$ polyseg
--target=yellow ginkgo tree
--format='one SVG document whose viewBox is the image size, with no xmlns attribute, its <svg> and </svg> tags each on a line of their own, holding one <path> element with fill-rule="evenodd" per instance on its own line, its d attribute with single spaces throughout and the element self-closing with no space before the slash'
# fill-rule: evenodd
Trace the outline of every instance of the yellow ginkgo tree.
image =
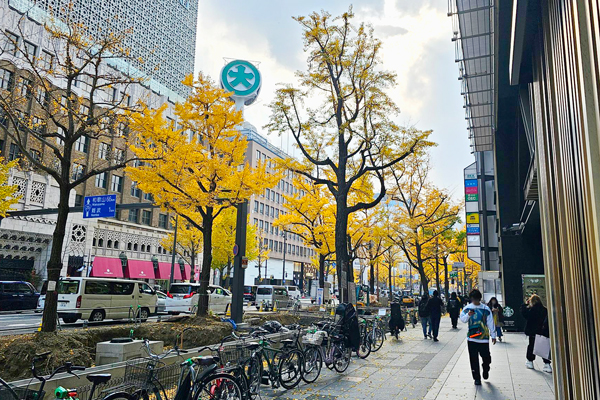
<svg viewBox="0 0 600 400">
<path fill-rule="evenodd" d="M 236 110 L 227 93 L 218 87 L 206 76 L 200 74 L 195 81 L 191 75 L 182 82 L 189 87 L 191 93 L 185 102 L 175 105 L 177 124 L 164 118 L 165 106 L 158 109 L 144 108 L 142 112 L 131 116 L 130 128 L 135 135 L 136 143 L 130 147 L 138 157 L 151 160 L 141 165 L 127 168 L 127 172 L 143 191 L 153 195 L 156 203 L 163 209 L 179 215 L 184 221 L 202 232 L 203 237 L 202 266 L 200 277 L 200 291 L 205 294 L 209 281 L 212 262 L 213 240 L 212 236 L 215 219 L 226 209 L 242 202 L 276 184 L 280 176 L 268 173 L 264 164 L 252 169 L 245 161 L 247 146 L 246 138 L 237 130 L 242 122 L 242 113 Z M 198 311 L 199 315 L 206 315 L 208 308 L 208 296 L 200 296 Z"/>
<path fill-rule="evenodd" d="M 5 164 L 3 157 L 0 157 L 0 217 L 5 217 L 8 210 L 10 209 L 11 205 L 16 204 L 20 198 L 14 196 L 18 188 L 16 185 L 8 185 L 9 171 L 12 168 L 16 166 L 17 162 L 16 160 Z"/>
<path fill-rule="evenodd" d="M 192 270 L 190 280 L 193 283 L 195 279 L 195 268 L 197 261 L 197 255 L 201 252 L 203 240 L 202 232 L 194 226 L 188 223 L 177 224 L 173 220 L 172 225 L 177 227 L 176 250 L 178 255 L 180 256 L 192 266 Z M 171 233 L 161 241 L 161 246 L 165 248 L 168 251 L 173 251 L 174 237 L 174 233 Z"/>
</svg>

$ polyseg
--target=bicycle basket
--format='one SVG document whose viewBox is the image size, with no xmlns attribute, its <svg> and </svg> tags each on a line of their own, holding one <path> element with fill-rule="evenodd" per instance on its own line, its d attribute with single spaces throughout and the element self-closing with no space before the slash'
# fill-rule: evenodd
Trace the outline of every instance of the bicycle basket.
<svg viewBox="0 0 600 400">
<path fill-rule="evenodd" d="M 163 363 L 144 358 L 139 358 L 133 360 L 127 361 L 124 379 L 124 383 L 139 388 L 147 388 L 153 385 L 157 380 L 167 390 L 176 388 L 180 371 L 180 367 L 177 363 L 168 366 Z"/>
<path fill-rule="evenodd" d="M 313 333 L 307 333 L 302 339 L 303 344 L 312 345 L 320 345 L 323 343 L 323 339 L 327 336 L 327 332 L 323 331 L 317 331 Z"/>
<path fill-rule="evenodd" d="M 218 348 L 218 354 L 221 364 L 225 366 L 232 364 L 239 364 L 243 360 L 248 359 L 252 353 L 250 349 L 246 346 L 242 344 L 234 344 L 230 345 L 223 345 Z"/>
<path fill-rule="evenodd" d="M 43 390 L 40 394 L 38 398 L 37 390 L 30 389 L 24 388 L 10 387 L 19 398 L 15 398 L 14 395 L 6 386 L 0 385 L 0 400 L 43 400 L 45 393 Z"/>
</svg>

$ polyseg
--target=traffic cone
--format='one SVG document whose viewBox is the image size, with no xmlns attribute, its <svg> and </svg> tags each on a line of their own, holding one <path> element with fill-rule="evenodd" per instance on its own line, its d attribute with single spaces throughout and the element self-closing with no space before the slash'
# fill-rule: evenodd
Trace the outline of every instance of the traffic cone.
<svg viewBox="0 0 600 400">
<path fill-rule="evenodd" d="M 259 312 L 262 313 L 264 310 L 263 311 L 264 299 L 260 304 Z"/>
<path fill-rule="evenodd" d="M 40 322 L 40 323 L 37 330 L 39 332 L 41 332 L 42 328 L 42 322 Z"/>
<path fill-rule="evenodd" d="M 273 312 L 277 312 L 277 303 L 275 300 L 273 307 Z"/>
<path fill-rule="evenodd" d="M 231 317 L 231 307 L 228 306 L 227 309 L 226 313 L 226 317 Z"/>
</svg>

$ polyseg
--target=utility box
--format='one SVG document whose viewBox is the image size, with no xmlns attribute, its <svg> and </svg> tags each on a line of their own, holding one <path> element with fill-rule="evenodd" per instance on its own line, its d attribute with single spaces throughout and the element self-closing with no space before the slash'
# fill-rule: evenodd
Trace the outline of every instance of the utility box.
<svg viewBox="0 0 600 400">
<path fill-rule="evenodd" d="M 97 343 L 96 352 L 96 365 L 103 365 L 130 360 L 130 359 L 148 356 L 147 352 L 143 347 L 143 340 L 133 340 L 128 342 L 113 342 L 109 341 Z M 157 354 L 161 354 L 163 351 L 163 341 L 150 341 L 149 343 L 152 353 Z"/>
</svg>

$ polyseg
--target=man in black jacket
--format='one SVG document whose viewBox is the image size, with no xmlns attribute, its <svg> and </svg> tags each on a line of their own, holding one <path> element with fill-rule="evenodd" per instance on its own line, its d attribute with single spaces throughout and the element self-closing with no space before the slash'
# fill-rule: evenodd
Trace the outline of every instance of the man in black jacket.
<svg viewBox="0 0 600 400">
<path fill-rule="evenodd" d="M 433 297 L 429 300 L 428 305 L 430 312 L 431 325 L 433 333 L 433 340 L 438 343 L 438 337 L 439 329 L 441 318 L 443 302 L 439 297 L 439 293 L 436 289 L 433 293 Z"/>
<path fill-rule="evenodd" d="M 424 337 L 426 339 L 431 336 L 431 328 L 430 311 L 428 306 L 428 302 L 429 298 L 427 294 L 423 294 L 422 298 L 419 303 L 418 309 L 419 317 L 421 321 Z M 429 331 L 426 329 L 429 325 Z"/>
<path fill-rule="evenodd" d="M 451 293 L 451 294 L 447 304 L 447 310 L 451 319 L 453 329 L 457 329 L 457 323 L 460 312 L 461 307 L 461 303 L 457 296 L 456 292 Z"/>
</svg>

